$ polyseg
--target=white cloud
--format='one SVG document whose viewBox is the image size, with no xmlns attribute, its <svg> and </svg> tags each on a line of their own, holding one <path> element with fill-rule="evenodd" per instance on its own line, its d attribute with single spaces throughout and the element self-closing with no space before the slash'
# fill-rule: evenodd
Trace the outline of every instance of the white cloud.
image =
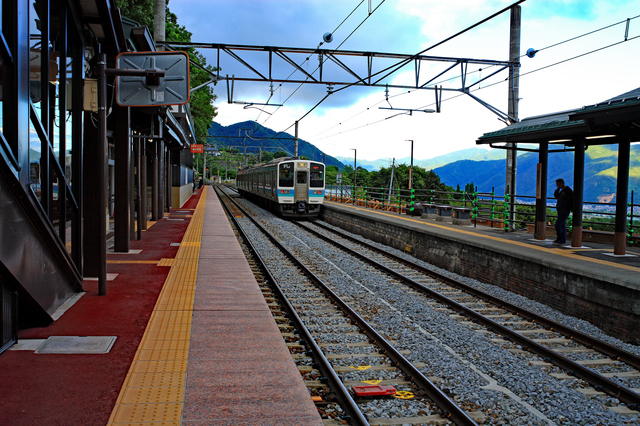
<svg viewBox="0 0 640 426">
<path fill-rule="evenodd" d="M 442 114 L 415 113 L 383 120 L 395 113 L 372 105 L 384 100 L 384 88 L 351 88 L 334 95 L 300 122 L 300 136 L 332 155 L 352 156 L 351 148 L 357 148 L 359 158 L 406 157 L 409 153 L 409 146 L 405 139 L 414 139 L 416 158 L 427 158 L 474 146 L 475 140 L 485 132 L 504 127 L 495 115 L 467 96 L 444 101 Z M 262 1 L 258 2 L 227 2 L 195 3 L 185 0 L 169 4 L 193 34 L 196 41 L 231 42 L 246 44 L 315 47 L 321 34 L 336 26 L 358 2 L 295 2 Z M 640 58 L 637 54 L 640 38 L 594 54 L 524 76 L 520 80 L 520 118 L 574 108 L 601 101 L 639 86 Z M 343 48 L 355 50 L 412 53 L 432 45 L 513 3 L 505 0 L 395 0 L 388 0 L 355 34 Z M 530 0 L 522 4 L 522 55 L 530 47 L 540 49 L 558 42 L 640 14 L 637 1 L 555 0 Z M 226 86 L 223 82 L 217 86 L 219 114 L 215 121 L 224 124 L 256 119 L 278 132 L 292 125 L 325 95 L 324 87 L 313 90 L 306 86 L 272 116 L 239 106 L 226 104 Z M 509 12 L 429 52 L 434 55 L 508 60 Z M 522 74 L 621 40 L 624 35 L 624 24 L 541 52 L 534 59 L 522 58 Z M 434 103 L 433 91 L 416 91 L 409 94 L 392 98 L 392 106 L 399 108 L 417 108 Z M 503 83 L 473 93 L 503 111 L 507 109 L 507 86 Z M 264 102 L 269 96 L 268 86 L 237 83 L 236 100 Z M 339 30 L 334 43 L 338 43 L 364 18 L 362 9 Z M 412 84 L 415 77 L 410 65 L 392 77 L 395 84 Z M 448 65 L 440 63 L 421 68 L 422 79 L 435 75 Z M 295 87 L 290 85 L 274 95 L 274 101 L 284 100 Z M 630 37 L 640 35 L 640 18 L 631 22 Z M 484 83 L 483 87 L 504 80 L 508 72 L 503 72 Z M 213 21 L 204 25 L 198 19 L 210 13 Z M 461 81 L 448 82 L 446 87 L 456 87 Z M 457 67 L 446 76 L 459 75 Z M 209 54 L 209 63 L 215 63 L 215 55 Z M 485 68 L 481 75 L 486 76 L 492 69 Z M 403 92 L 392 89 L 391 96 Z M 456 93 L 446 93 L 445 100 Z"/>
</svg>

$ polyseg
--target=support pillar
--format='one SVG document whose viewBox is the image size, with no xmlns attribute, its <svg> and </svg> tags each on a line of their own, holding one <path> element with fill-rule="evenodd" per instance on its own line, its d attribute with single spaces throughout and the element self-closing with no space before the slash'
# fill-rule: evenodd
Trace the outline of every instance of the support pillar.
<svg viewBox="0 0 640 426">
<path fill-rule="evenodd" d="M 548 152 L 548 142 L 544 141 L 539 143 L 539 158 L 537 178 L 536 199 L 536 212 L 535 216 L 536 226 L 536 234 L 535 239 L 544 241 L 546 239 L 547 187 Z"/>
<path fill-rule="evenodd" d="M 158 220 L 164 219 L 165 205 L 166 179 L 165 144 L 163 140 L 158 141 L 158 158 L 159 166 L 158 181 L 159 185 L 158 190 L 158 202 L 156 206 L 157 212 Z"/>
<path fill-rule="evenodd" d="M 115 160 L 114 169 L 115 185 L 114 192 L 115 198 L 114 221 L 114 252 L 128 252 L 130 248 L 130 180 L 131 158 L 131 139 L 129 134 L 130 124 L 130 109 L 114 105 L 111 116 L 114 134 L 115 152 Z"/>
<path fill-rule="evenodd" d="M 583 213 L 584 176 L 585 154 L 585 141 L 583 138 L 576 141 L 574 156 L 574 171 L 573 194 L 573 209 L 572 230 L 571 247 L 582 247 Z"/>
<path fill-rule="evenodd" d="M 140 210 L 142 214 L 141 221 L 141 230 L 147 230 L 147 213 L 148 209 L 147 200 L 147 165 L 146 146 L 146 142 L 142 139 L 140 139 L 141 152 L 140 163 L 141 187 L 141 191 L 140 195 L 141 199 L 140 206 L 141 206 Z"/>
<path fill-rule="evenodd" d="M 627 233 L 627 213 L 628 191 L 630 156 L 630 138 L 628 132 L 625 132 L 618 136 L 619 143 L 618 150 L 617 184 L 616 193 L 616 206 L 615 223 L 614 246 L 614 255 L 626 255 Z"/>
<path fill-rule="evenodd" d="M 135 195 L 135 180 L 136 154 L 133 140 L 130 139 L 130 145 L 129 156 L 130 160 L 129 179 L 129 240 L 132 241 L 136 239 L 136 218 Z"/>
<path fill-rule="evenodd" d="M 159 185 L 160 176 L 159 172 L 160 170 L 159 157 L 158 153 L 160 148 L 159 149 L 160 141 L 152 144 L 152 157 L 151 161 L 152 173 L 152 180 L 151 184 L 152 188 L 152 204 L 151 208 L 152 212 L 152 221 L 156 221 L 162 218 L 162 214 L 158 215 L 158 205 L 159 191 L 160 183 Z"/>
<path fill-rule="evenodd" d="M 94 141 L 98 143 L 85 143 L 83 149 L 83 188 L 84 192 L 83 197 L 84 222 L 83 227 L 83 276 L 88 277 L 97 277 L 100 272 L 101 252 L 97 242 L 99 241 L 101 232 L 106 234 L 105 224 L 106 218 L 101 222 L 99 218 L 100 202 L 100 188 L 95 184 L 100 178 L 100 159 L 102 146 L 99 142 L 99 129 L 94 126 L 90 117 L 91 112 L 85 112 L 84 127 L 84 139 L 88 141 Z"/>
<path fill-rule="evenodd" d="M 137 138 L 135 144 L 135 152 L 136 166 L 135 170 L 136 172 L 135 177 L 136 175 L 135 183 L 136 191 L 134 191 L 136 197 L 134 205 L 136 206 L 136 218 L 137 222 L 136 237 L 137 241 L 142 239 L 142 219 L 144 215 L 142 208 L 142 189 L 141 166 L 141 148 L 143 144 L 140 138 Z"/>
</svg>

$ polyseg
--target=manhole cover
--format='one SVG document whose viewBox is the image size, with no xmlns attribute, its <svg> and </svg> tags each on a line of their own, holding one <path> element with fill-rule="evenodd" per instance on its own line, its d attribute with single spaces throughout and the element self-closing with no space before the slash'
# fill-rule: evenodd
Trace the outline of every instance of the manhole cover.
<svg viewBox="0 0 640 426">
<path fill-rule="evenodd" d="M 34 352 L 40 354 L 99 354 L 108 353 L 112 347 L 117 337 L 113 336 L 51 336 Z"/>
</svg>

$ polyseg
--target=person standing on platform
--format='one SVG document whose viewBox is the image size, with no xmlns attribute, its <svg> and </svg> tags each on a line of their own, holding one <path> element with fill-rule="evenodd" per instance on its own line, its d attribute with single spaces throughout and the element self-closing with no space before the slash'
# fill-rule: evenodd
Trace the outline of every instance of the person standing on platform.
<svg viewBox="0 0 640 426">
<path fill-rule="evenodd" d="M 572 209 L 573 197 L 573 192 L 570 187 L 566 186 L 563 179 L 557 179 L 556 182 L 557 188 L 553 194 L 557 201 L 556 208 L 558 217 L 555 223 L 555 226 L 557 237 L 554 243 L 557 244 L 566 244 L 566 221 Z"/>
<path fill-rule="evenodd" d="M 203 187 L 204 183 L 203 177 L 201 176 L 199 180 L 199 187 L 197 188 L 201 189 Z"/>
</svg>

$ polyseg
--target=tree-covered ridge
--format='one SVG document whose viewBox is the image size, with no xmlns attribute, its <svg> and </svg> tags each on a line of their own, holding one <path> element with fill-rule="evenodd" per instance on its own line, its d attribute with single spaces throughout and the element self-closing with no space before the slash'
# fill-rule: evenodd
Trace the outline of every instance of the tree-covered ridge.
<svg viewBox="0 0 640 426">
<path fill-rule="evenodd" d="M 200 144 L 206 140 L 208 130 L 214 117 L 218 115 L 213 103 L 217 97 L 214 93 L 213 85 L 209 85 L 191 93 L 190 105 L 196 139 Z M 116 0 L 122 16 L 133 20 L 142 25 L 146 25 L 153 33 L 153 18 L 154 0 Z M 190 67 L 190 87 L 194 88 L 210 80 L 212 75 L 217 69 L 207 64 L 205 57 L 194 49 L 183 49 L 189 56 L 192 63 Z M 169 10 L 167 1 L 165 32 L 165 41 L 184 42 L 190 42 L 192 34 L 183 26 L 178 24 L 178 17 Z"/>
</svg>

